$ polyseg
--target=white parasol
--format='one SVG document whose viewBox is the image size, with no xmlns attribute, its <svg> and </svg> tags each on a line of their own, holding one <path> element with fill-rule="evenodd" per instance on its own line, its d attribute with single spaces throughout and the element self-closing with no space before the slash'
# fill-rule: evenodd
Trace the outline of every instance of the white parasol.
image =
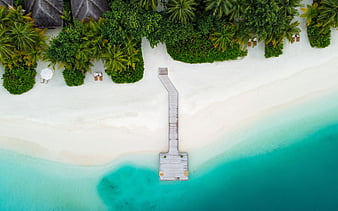
<svg viewBox="0 0 338 211">
<path fill-rule="evenodd" d="M 50 80 L 53 76 L 53 72 L 54 73 L 52 69 L 48 68 L 45 68 L 44 70 L 43 68 L 40 74 L 41 78 L 46 80 Z"/>
</svg>

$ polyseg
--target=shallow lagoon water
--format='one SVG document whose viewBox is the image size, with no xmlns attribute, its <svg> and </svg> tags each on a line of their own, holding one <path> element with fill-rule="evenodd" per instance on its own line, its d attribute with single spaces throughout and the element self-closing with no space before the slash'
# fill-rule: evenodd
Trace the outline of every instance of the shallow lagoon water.
<svg viewBox="0 0 338 211">
<path fill-rule="evenodd" d="M 87 210 L 87 208 L 94 208 L 97 210 L 104 210 L 105 206 L 97 195 L 96 188 L 98 178 L 102 175 L 101 168 L 92 167 L 94 168 L 73 166 L 42 160 L 3 150 L 0 150 L 0 211 L 25 210 L 34 210 L 38 211 L 47 210 Z"/>
<path fill-rule="evenodd" d="M 263 210 L 338 210 L 338 97 L 337 93 L 299 103 L 287 109 L 272 114 L 265 118 L 255 121 L 254 125 L 242 129 L 209 148 L 206 153 L 214 152 L 218 155 L 203 163 L 194 162 L 203 152 L 192 152 L 190 157 L 192 166 L 190 180 L 186 182 L 160 182 L 154 165 L 123 163 L 113 167 L 80 167 L 56 163 L 33 158 L 2 150 L 0 154 L 0 210 L 173 210 Z M 225 149 L 222 144 L 226 141 L 239 141 L 231 147 Z"/>
</svg>

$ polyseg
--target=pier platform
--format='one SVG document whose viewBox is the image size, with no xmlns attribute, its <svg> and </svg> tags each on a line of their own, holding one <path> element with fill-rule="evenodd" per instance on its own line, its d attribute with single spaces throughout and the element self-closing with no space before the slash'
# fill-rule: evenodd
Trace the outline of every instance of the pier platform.
<svg viewBox="0 0 338 211">
<path fill-rule="evenodd" d="M 178 148 L 179 144 L 178 135 L 178 92 L 170 80 L 168 76 L 168 68 L 159 68 L 159 78 L 164 86 L 168 92 L 168 118 L 169 122 L 168 126 L 169 130 L 168 135 L 169 136 L 168 145 L 169 150 L 166 152 L 160 153 L 160 165 L 159 172 L 160 180 L 188 180 L 188 153 L 180 152 Z"/>
</svg>

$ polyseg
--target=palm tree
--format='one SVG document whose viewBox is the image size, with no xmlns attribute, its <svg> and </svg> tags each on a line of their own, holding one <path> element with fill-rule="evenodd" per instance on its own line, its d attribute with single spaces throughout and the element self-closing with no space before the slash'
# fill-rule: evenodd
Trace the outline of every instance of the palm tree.
<svg viewBox="0 0 338 211">
<path fill-rule="evenodd" d="M 226 26 L 222 27 L 221 31 L 212 33 L 210 37 L 210 39 L 213 43 L 215 48 L 217 48 L 223 52 L 229 47 L 233 44 L 233 41 L 236 33 L 233 25 L 224 25 Z"/>
<path fill-rule="evenodd" d="M 86 29 L 85 29 L 84 33 L 87 38 L 88 44 L 88 48 L 90 48 L 92 53 L 91 53 L 93 58 L 95 59 L 99 59 L 102 51 L 103 51 L 105 46 L 108 42 L 108 40 L 104 39 L 104 37 L 102 33 L 103 28 L 104 20 L 103 18 L 99 18 L 98 22 L 92 19 L 88 19 L 86 23 L 84 25 Z"/>
<path fill-rule="evenodd" d="M 307 20 L 307 25 L 311 25 L 310 24 L 314 18 L 316 18 L 318 15 L 318 3 L 316 2 L 312 5 L 307 5 L 307 7 L 305 8 L 301 8 L 301 9 L 304 13 L 299 17 L 306 18 Z"/>
<path fill-rule="evenodd" d="M 229 15 L 231 12 L 233 8 L 235 2 L 233 1 L 235 0 L 205 0 L 206 6 L 206 10 L 211 10 L 213 14 L 214 15 L 220 17 L 220 18 L 226 15 Z M 238 12 L 237 10 L 236 12 Z"/>
<path fill-rule="evenodd" d="M 294 35 L 299 35 L 299 34 L 301 30 L 298 28 L 299 22 L 295 21 L 297 22 L 294 22 L 288 25 L 287 29 L 285 30 L 284 31 L 283 37 L 287 38 L 291 43 L 295 42 Z"/>
<path fill-rule="evenodd" d="M 229 15 L 231 20 L 233 20 L 237 21 L 242 19 L 242 15 L 246 12 L 249 6 L 245 4 L 245 2 L 241 0 L 239 0 L 235 1 L 232 5 L 232 9 L 230 11 Z"/>
<path fill-rule="evenodd" d="M 187 24 L 189 22 L 193 19 L 195 15 L 194 10 L 195 12 L 195 6 L 197 5 L 194 0 L 172 0 L 168 3 L 168 7 L 167 12 L 169 15 L 169 19 L 174 22 L 179 23 Z"/>
<path fill-rule="evenodd" d="M 7 32 L 4 26 L 2 25 L 0 25 L 0 61 L 1 63 L 5 63 L 10 60 L 14 56 L 15 52 L 14 53 L 15 46 L 12 45 L 12 42 L 9 36 L 6 35 Z"/>
<path fill-rule="evenodd" d="M 120 72 L 126 69 L 127 67 L 128 62 L 128 58 L 119 45 L 112 45 L 110 42 L 107 46 L 106 51 L 102 56 L 106 69 L 107 73 L 111 75 L 112 74 L 115 72 Z"/>
<path fill-rule="evenodd" d="M 11 20 L 8 14 L 8 9 L 6 7 L 2 6 L 0 6 L 0 21 L 1 25 L 5 24 L 6 22 Z"/>
<path fill-rule="evenodd" d="M 38 58 L 39 58 L 42 52 L 46 47 L 46 37 L 44 36 L 45 30 L 38 29 L 33 27 L 33 21 L 29 14 L 23 16 L 21 7 L 15 8 L 12 7 L 9 9 L 0 6 L 0 53 L 1 61 L 6 67 L 11 69 L 15 66 L 19 67 L 23 65 L 28 67 L 35 66 Z"/>
<path fill-rule="evenodd" d="M 296 8 L 297 7 L 303 6 L 300 3 L 301 0 L 283 0 L 279 2 L 279 5 L 281 9 L 281 11 L 283 11 L 285 16 L 296 16 L 300 14 L 298 12 Z"/>
<path fill-rule="evenodd" d="M 158 0 L 138 0 L 138 2 L 139 6 L 147 10 L 156 10 L 156 9 L 158 5 Z"/>
<path fill-rule="evenodd" d="M 338 27 L 338 1 L 336 0 L 322 0 L 319 7 L 319 16 L 318 20 L 323 23 L 323 26 L 330 26 L 334 28 Z"/>
<path fill-rule="evenodd" d="M 79 48 L 75 55 L 75 62 L 73 65 L 75 70 L 79 70 L 83 72 L 81 73 L 85 73 L 89 71 L 91 66 L 93 66 L 92 61 L 93 53 L 91 49 L 89 47 L 87 43 L 82 43 L 84 44 L 80 44 Z"/>
<path fill-rule="evenodd" d="M 133 69 L 137 68 L 136 67 L 136 63 L 140 60 L 138 57 L 139 50 L 137 48 L 137 42 L 135 40 L 128 38 L 125 44 L 124 43 L 125 47 L 124 49 L 126 53 L 128 62 L 127 61 L 127 66 L 132 68 Z"/>
<path fill-rule="evenodd" d="M 25 24 L 14 22 L 12 26 L 9 29 L 9 36 L 12 37 L 12 41 L 15 46 L 16 46 L 18 50 L 22 51 L 26 51 L 30 49 L 33 49 L 38 39 L 38 34 L 29 24 Z"/>
</svg>

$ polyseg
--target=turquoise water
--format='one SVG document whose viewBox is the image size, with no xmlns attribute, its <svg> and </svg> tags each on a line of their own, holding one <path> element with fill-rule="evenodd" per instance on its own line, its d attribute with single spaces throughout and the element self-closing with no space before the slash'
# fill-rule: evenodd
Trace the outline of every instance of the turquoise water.
<svg viewBox="0 0 338 211">
<path fill-rule="evenodd" d="M 106 208 L 97 194 L 96 187 L 98 179 L 102 174 L 101 169 L 99 168 L 80 167 L 55 163 L 33 158 L 8 151 L 0 150 L 0 211 L 23 211 L 27 210 L 31 211 L 62 210 L 88 210 L 88 208 L 95 210 L 105 210 Z"/>
<path fill-rule="evenodd" d="M 299 143 L 272 152 L 217 165 L 209 168 L 207 172 L 197 177 L 193 177 L 187 182 L 158 182 L 157 171 L 150 169 L 138 168 L 134 166 L 125 166 L 110 174 L 102 180 L 98 188 L 102 197 L 111 210 L 243 210 L 285 210 L 338 210 L 338 123 L 319 130 L 307 137 Z"/>
<path fill-rule="evenodd" d="M 207 149 L 207 154 L 213 152 L 218 154 L 202 164 L 195 161 L 204 153 L 198 151 L 190 153 L 191 169 L 191 176 L 189 181 L 183 182 L 160 182 L 158 178 L 157 169 L 151 165 L 139 164 L 121 164 L 117 167 L 80 167 L 61 164 L 36 159 L 6 151 L 0 151 L 0 210 L 175 210 L 179 211 L 196 210 L 265 211 L 284 210 L 323 210 L 327 211 L 338 210 L 338 94 L 332 94 L 313 100 L 303 101 L 288 109 L 274 113 L 260 120 L 255 121 L 253 126 L 242 129 Z M 225 141 L 238 141 L 235 145 L 229 148 L 225 148 Z"/>
</svg>

